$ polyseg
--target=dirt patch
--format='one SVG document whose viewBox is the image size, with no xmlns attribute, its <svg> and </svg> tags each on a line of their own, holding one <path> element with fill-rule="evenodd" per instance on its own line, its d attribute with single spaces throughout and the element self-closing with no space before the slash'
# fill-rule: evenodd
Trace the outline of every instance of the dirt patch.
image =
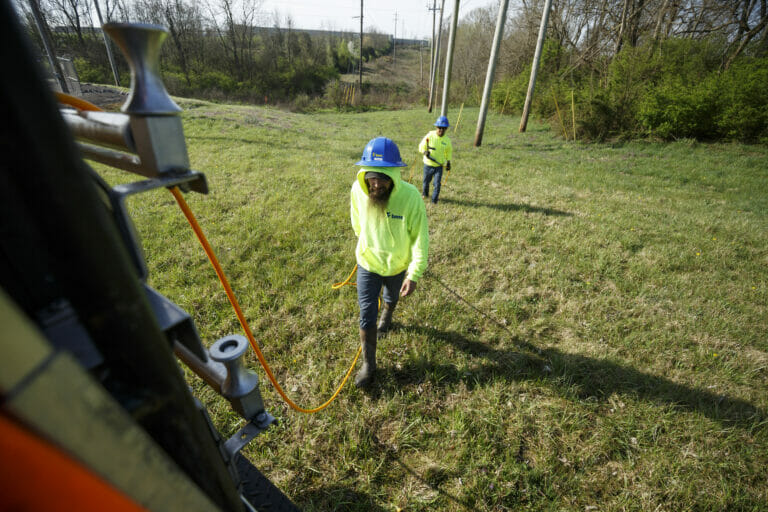
<svg viewBox="0 0 768 512">
<path fill-rule="evenodd" d="M 128 92 L 121 89 L 107 86 L 81 83 L 81 98 L 105 110 L 112 111 L 118 111 L 128 96 Z"/>
</svg>

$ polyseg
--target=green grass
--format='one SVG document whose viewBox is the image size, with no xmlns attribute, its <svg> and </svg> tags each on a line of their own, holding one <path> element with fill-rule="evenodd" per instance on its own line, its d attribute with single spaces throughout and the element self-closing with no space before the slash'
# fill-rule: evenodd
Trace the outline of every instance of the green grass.
<svg viewBox="0 0 768 512">
<path fill-rule="evenodd" d="M 436 207 L 428 208 L 431 238 L 430 265 L 415 294 L 401 302 L 394 317 L 397 329 L 378 346 L 379 380 L 371 394 L 347 386 L 332 405 L 314 416 L 292 412 L 272 389 L 252 353 L 247 360 L 260 373 L 266 408 L 281 421 L 246 447 L 246 456 L 306 511 L 533 510 L 766 510 L 768 342 L 768 150 L 762 146 L 644 143 L 588 145 L 560 140 L 545 125 L 532 122 L 526 134 L 517 133 L 519 119 L 490 115 L 482 148 L 471 147 L 478 110 L 465 108 L 458 134 L 449 131 L 455 146 L 454 166 Z M 351 286 L 335 292 L 330 285 L 345 278 L 354 266 L 355 237 L 349 224 L 349 189 L 365 142 L 382 134 L 397 141 L 407 163 L 415 161 L 417 144 L 435 118 L 424 109 L 394 112 L 300 115 L 265 109 L 184 101 L 185 128 L 193 168 L 207 173 L 211 194 L 190 194 L 187 198 L 218 255 L 265 354 L 281 384 L 300 405 L 314 408 L 330 396 L 351 362 L 358 344 L 356 294 Z M 212 270 L 169 193 L 160 191 L 134 198 L 130 205 L 144 242 L 152 285 L 192 315 L 206 344 L 240 329 Z M 190 375 L 196 392 L 211 409 L 216 425 L 228 436 L 241 425 L 226 404 Z"/>
</svg>

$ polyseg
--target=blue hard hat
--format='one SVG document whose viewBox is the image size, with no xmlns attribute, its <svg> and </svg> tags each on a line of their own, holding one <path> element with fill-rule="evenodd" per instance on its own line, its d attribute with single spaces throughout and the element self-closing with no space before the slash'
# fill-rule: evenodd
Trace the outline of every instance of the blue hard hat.
<svg viewBox="0 0 768 512">
<path fill-rule="evenodd" d="M 438 127 L 447 128 L 450 126 L 449 123 L 448 118 L 445 116 L 440 116 L 434 124 L 434 126 Z"/>
<path fill-rule="evenodd" d="M 402 160 L 397 146 L 391 139 L 384 137 L 377 137 L 368 142 L 363 152 L 362 157 L 355 165 L 371 167 L 403 167 L 408 166 Z"/>
</svg>

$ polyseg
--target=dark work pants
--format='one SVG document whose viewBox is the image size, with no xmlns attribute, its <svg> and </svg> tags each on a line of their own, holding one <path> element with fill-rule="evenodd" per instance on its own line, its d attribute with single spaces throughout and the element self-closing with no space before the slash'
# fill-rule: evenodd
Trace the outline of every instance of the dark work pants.
<svg viewBox="0 0 768 512">
<path fill-rule="evenodd" d="M 437 203 L 441 187 L 441 181 L 443 169 L 443 166 L 433 167 L 424 163 L 424 174 L 422 192 L 423 197 L 429 196 L 430 181 L 433 181 L 434 188 L 431 198 L 432 203 Z"/>
<path fill-rule="evenodd" d="M 401 287 L 405 277 L 405 271 L 393 276 L 383 276 L 368 271 L 358 264 L 357 273 L 357 285 L 358 299 L 360 310 L 360 320 L 359 318 L 360 329 L 366 330 L 375 328 L 378 314 L 378 298 L 383 286 L 383 301 L 388 304 L 393 306 L 397 304 Z"/>
</svg>

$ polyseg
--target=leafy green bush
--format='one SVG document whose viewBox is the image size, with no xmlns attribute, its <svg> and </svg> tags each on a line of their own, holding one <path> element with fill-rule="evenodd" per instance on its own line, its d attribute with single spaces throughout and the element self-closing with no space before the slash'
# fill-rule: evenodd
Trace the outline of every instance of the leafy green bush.
<svg viewBox="0 0 768 512">
<path fill-rule="evenodd" d="M 530 66 L 527 71 L 524 71 L 515 77 L 506 80 L 502 80 L 492 91 L 490 101 L 491 107 L 498 112 L 510 114 L 515 113 L 520 113 L 523 107 L 527 91 L 528 82 L 528 78 L 530 74 Z"/>
<path fill-rule="evenodd" d="M 92 64 L 84 58 L 80 57 L 73 58 L 73 63 L 78 74 L 80 81 L 86 83 L 94 83 L 101 84 L 114 83 L 114 79 L 111 71 L 108 67 Z"/>
<path fill-rule="evenodd" d="M 237 82 L 233 77 L 225 73 L 218 71 L 207 71 L 205 72 L 194 75 L 192 82 L 197 89 L 217 89 L 226 93 L 233 93 L 242 88 L 242 83 Z"/>
<path fill-rule="evenodd" d="M 579 137 L 594 140 L 610 138 L 654 137 L 669 140 L 684 138 L 712 140 L 768 141 L 768 58 L 741 57 L 727 70 L 721 70 L 727 42 L 716 39 L 669 39 L 659 46 L 626 47 L 601 70 L 596 81 L 594 69 L 568 70 L 567 78 L 561 69 L 564 53 L 556 43 L 548 41 L 544 48 L 531 112 L 556 124 L 556 131 L 562 131 L 556 113 L 558 105 L 562 115 L 566 116 L 572 90 L 576 100 Z M 519 75 L 502 80 L 493 93 L 491 106 L 500 111 L 517 114 L 523 106 L 530 72 L 530 66 Z"/>
<path fill-rule="evenodd" d="M 564 51 L 558 43 L 552 40 L 546 40 L 543 46 L 539 69 L 535 86 L 534 100 L 532 104 L 532 112 L 543 117 L 549 117 L 554 113 L 555 109 L 549 90 L 557 80 L 557 73 L 562 60 Z M 491 96 L 491 106 L 497 111 L 510 114 L 521 114 L 525 102 L 531 71 L 531 65 L 527 65 L 523 71 L 516 76 L 501 80 L 498 86 L 493 89 Z"/>
<path fill-rule="evenodd" d="M 616 114 L 613 104 L 606 92 L 600 91 L 583 103 L 580 103 L 579 108 L 580 121 L 579 125 L 580 131 L 580 136 L 595 140 L 601 141 L 620 131 L 619 118 Z"/>
<path fill-rule="evenodd" d="M 686 65 L 673 69 L 668 66 L 654 87 L 641 99 L 638 120 L 649 134 L 666 139 L 689 137 L 701 140 L 714 139 L 757 141 L 768 136 L 768 60 L 747 58 L 738 61 L 728 70 L 720 71 L 715 60 L 707 62 L 701 59 L 692 66 L 689 60 Z"/>
<path fill-rule="evenodd" d="M 768 143 L 768 59 L 746 58 L 736 62 L 722 77 L 719 97 L 721 104 L 721 110 L 716 121 L 720 132 L 726 139 Z"/>
<path fill-rule="evenodd" d="M 638 103 L 637 120 L 647 133 L 665 139 L 674 139 L 684 137 L 700 139 L 714 139 L 720 136 L 716 120 L 719 116 L 721 108 L 719 77 L 715 74 L 705 77 L 703 81 L 696 83 L 687 82 L 681 75 L 667 74 L 657 86 L 648 90 Z"/>
</svg>

